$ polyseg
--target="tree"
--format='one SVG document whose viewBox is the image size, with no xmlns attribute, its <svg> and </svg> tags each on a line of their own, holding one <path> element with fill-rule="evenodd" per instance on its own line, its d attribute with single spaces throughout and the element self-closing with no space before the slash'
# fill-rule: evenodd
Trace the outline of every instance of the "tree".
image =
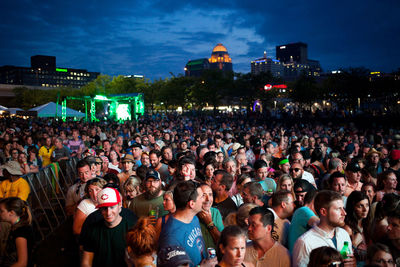
<svg viewBox="0 0 400 267">
<path fill-rule="evenodd" d="M 321 97 L 321 91 L 318 87 L 313 77 L 309 76 L 305 73 L 303 73 L 298 80 L 296 80 L 293 86 L 293 90 L 290 95 L 291 98 L 296 102 L 298 102 L 302 104 L 310 105 Z"/>
<path fill-rule="evenodd" d="M 88 96 L 102 95 L 106 95 L 108 93 L 110 84 L 112 80 L 111 76 L 105 75 L 99 75 L 96 79 L 90 82 L 86 85 L 81 88 L 83 95 Z"/>
<path fill-rule="evenodd" d="M 216 112 L 216 108 L 220 103 L 223 97 L 229 95 L 229 91 L 233 88 L 233 72 L 224 72 L 220 70 L 205 70 L 197 81 L 192 88 L 193 89 L 190 95 L 195 103 L 200 107 L 204 106 L 207 103 L 214 107 L 214 112 Z"/>
</svg>

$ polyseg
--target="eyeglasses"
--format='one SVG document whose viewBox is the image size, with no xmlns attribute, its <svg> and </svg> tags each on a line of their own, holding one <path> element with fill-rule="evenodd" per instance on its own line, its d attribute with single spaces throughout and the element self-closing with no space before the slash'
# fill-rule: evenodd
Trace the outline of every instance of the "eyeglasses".
<svg viewBox="0 0 400 267">
<path fill-rule="evenodd" d="M 297 168 L 291 168 L 289 169 L 291 173 L 292 172 L 295 171 L 293 172 L 298 172 L 303 169 Z"/>
</svg>

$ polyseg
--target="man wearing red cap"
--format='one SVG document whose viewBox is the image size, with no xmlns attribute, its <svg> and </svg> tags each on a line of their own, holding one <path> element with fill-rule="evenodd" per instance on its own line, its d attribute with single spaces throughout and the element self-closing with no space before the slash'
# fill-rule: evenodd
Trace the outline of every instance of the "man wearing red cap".
<svg viewBox="0 0 400 267">
<path fill-rule="evenodd" d="M 98 193 L 98 203 L 97 208 L 100 209 L 103 219 L 93 224 L 87 231 L 83 240 L 81 240 L 83 247 L 82 267 L 87 266 L 127 266 L 124 260 L 126 243 L 125 236 L 128 230 L 133 226 L 134 222 L 120 215 L 122 208 L 121 196 L 117 189 L 113 188 L 105 188 Z"/>
</svg>

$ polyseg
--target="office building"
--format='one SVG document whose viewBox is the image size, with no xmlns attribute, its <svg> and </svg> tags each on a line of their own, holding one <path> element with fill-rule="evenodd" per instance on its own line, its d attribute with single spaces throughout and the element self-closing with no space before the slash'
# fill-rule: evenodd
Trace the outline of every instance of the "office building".
<svg viewBox="0 0 400 267">
<path fill-rule="evenodd" d="M 271 72 L 272 75 L 276 77 L 283 77 L 285 68 L 283 64 L 278 60 L 270 58 L 267 58 L 267 55 L 265 51 L 264 53 L 264 57 L 256 59 L 252 61 L 251 62 L 251 72 L 253 75 L 257 75 L 263 72 Z"/>
<path fill-rule="evenodd" d="M 206 58 L 200 58 L 202 59 L 191 60 L 186 64 L 185 69 L 185 76 L 200 77 L 205 69 L 210 69 L 210 67 L 209 60 Z"/>
<path fill-rule="evenodd" d="M 276 47 L 276 58 L 281 62 L 286 64 L 291 63 L 307 64 L 308 54 L 307 48 L 307 44 L 300 42 L 296 43 L 288 44 L 277 46 Z"/>
<path fill-rule="evenodd" d="M 97 72 L 89 72 L 86 70 L 82 69 L 60 68 L 56 67 L 56 57 L 37 55 L 31 57 L 31 67 L 4 66 L 0 67 L 0 84 L 24 85 L 31 86 L 37 86 L 53 88 L 62 87 L 80 88 L 96 78 L 101 73 Z"/>
</svg>

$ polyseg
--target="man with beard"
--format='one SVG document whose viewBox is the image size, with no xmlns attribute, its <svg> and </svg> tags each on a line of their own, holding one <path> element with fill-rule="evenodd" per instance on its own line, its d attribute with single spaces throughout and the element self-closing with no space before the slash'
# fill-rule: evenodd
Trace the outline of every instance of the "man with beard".
<svg viewBox="0 0 400 267">
<path fill-rule="evenodd" d="M 165 181 L 166 179 L 169 175 L 168 169 L 168 165 L 165 164 L 161 162 L 162 154 L 161 156 L 161 151 L 153 149 L 153 150 L 150 151 L 149 155 L 151 166 L 160 174 L 162 181 Z"/>
<path fill-rule="evenodd" d="M 161 190 L 161 181 L 159 173 L 153 169 L 149 169 L 143 182 L 144 189 L 144 193 L 134 198 L 130 204 L 129 209 L 131 210 L 139 217 L 153 215 L 151 216 L 160 217 L 166 215 L 168 212 L 165 211 L 163 207 L 163 197 L 164 191 Z"/>
<path fill-rule="evenodd" d="M 344 221 L 346 214 L 343 203 L 342 197 L 339 193 L 327 190 L 324 190 L 319 192 L 315 198 L 314 203 L 315 210 L 320 218 L 319 224 L 315 226 L 300 237 L 296 242 L 294 246 L 292 259 L 293 265 L 295 267 L 299 266 L 304 267 L 308 264 L 311 251 L 314 249 L 324 246 L 330 246 L 340 252 L 344 246 L 344 242 L 348 242 L 348 245 L 351 250 L 352 246 L 350 237 L 346 231 L 342 228 L 345 224 Z M 352 256 L 344 260 L 345 266 L 355 266 L 355 260 Z"/>
</svg>

